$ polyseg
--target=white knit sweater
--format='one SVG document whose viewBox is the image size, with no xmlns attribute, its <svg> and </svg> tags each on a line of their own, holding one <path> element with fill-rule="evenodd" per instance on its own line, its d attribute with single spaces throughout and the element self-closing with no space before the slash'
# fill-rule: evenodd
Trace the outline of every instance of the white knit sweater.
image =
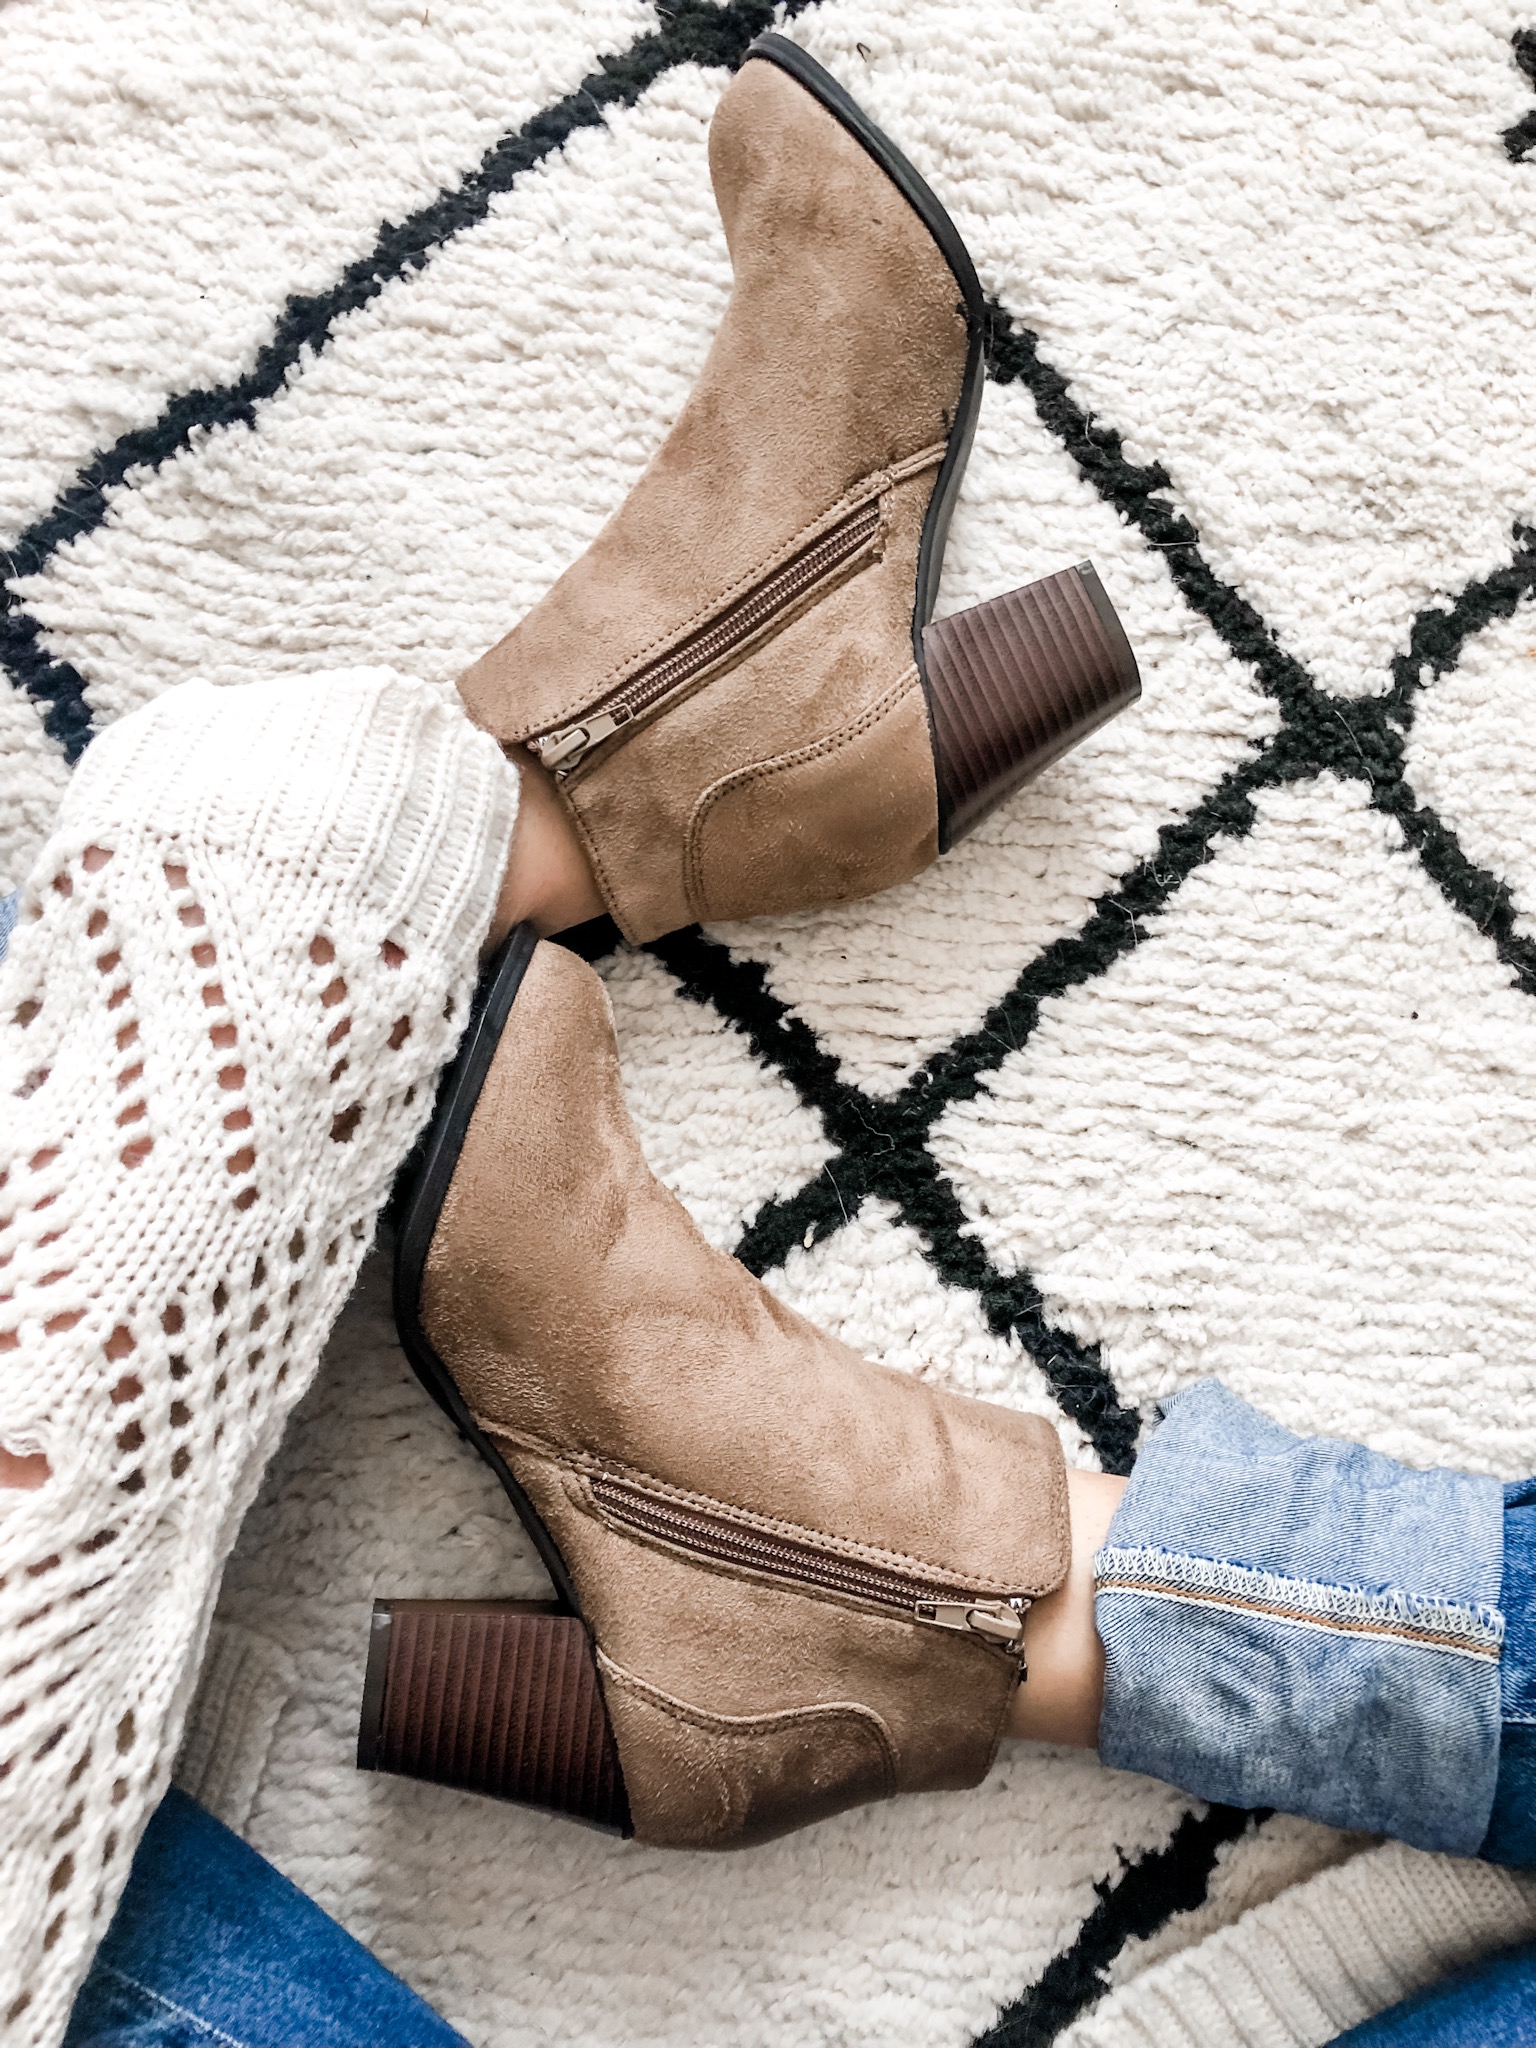
<svg viewBox="0 0 1536 2048">
<path fill-rule="evenodd" d="M 1536 1883 L 1527 1875 L 1473 1861 L 1428 1854 L 1393 1843 L 1360 1854 L 1244 1914 L 1239 1920 L 1134 1976 L 1058 2038 L 1054 2048 L 1325 2048 L 1337 2035 L 1492 1950 L 1531 1939 L 1536 1930 Z"/>
<path fill-rule="evenodd" d="M 288 1412 L 307 1386 L 396 1170 L 430 1108 L 435 1076 L 457 1040 L 516 815 L 516 781 L 492 740 L 472 729 L 448 694 L 376 670 L 233 688 L 180 687 L 106 732 L 85 758 L 27 887 L 0 995 L 0 1448 L 47 1460 L 48 1478 L 35 1491 L 0 1487 L 0 2039 L 52 2044 L 118 1897 L 142 1826 L 166 1786 L 223 1562 Z"/>
</svg>

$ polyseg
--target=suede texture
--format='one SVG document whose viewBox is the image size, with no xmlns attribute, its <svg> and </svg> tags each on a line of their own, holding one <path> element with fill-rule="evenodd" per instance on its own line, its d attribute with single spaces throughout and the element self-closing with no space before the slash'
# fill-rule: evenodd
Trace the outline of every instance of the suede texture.
<svg viewBox="0 0 1536 2048">
<path fill-rule="evenodd" d="M 816 902 L 854 900 L 914 875 L 938 856 L 936 830 L 903 834 L 903 826 L 916 822 L 908 800 L 929 769 L 932 743 L 923 689 L 914 663 L 890 689 L 838 729 L 796 749 L 733 771 L 703 792 L 693 810 L 685 850 L 685 893 L 699 920 L 785 913 Z"/>
<path fill-rule="evenodd" d="M 938 854 L 937 793 L 921 698 L 870 722 L 913 665 L 911 637 L 920 533 L 960 398 L 968 341 L 960 287 L 920 217 L 864 150 L 812 94 L 772 63 L 746 63 L 719 104 L 710 135 L 711 170 L 734 269 L 733 293 L 707 361 L 676 425 L 616 516 L 540 604 L 459 682 L 469 713 L 508 747 L 563 726 L 698 631 L 846 511 L 877 500 L 883 511 L 881 545 L 760 638 L 595 750 L 560 783 L 613 916 L 629 938 L 641 941 L 701 917 L 750 914 L 845 900 L 910 877 Z"/>
<path fill-rule="evenodd" d="M 673 1846 L 745 1846 L 858 1804 L 889 1796 L 898 1789 L 890 1738 L 878 1716 L 857 1705 L 822 1705 L 744 1718 L 706 1714 L 644 1683 L 602 1657 L 601 1680 L 623 1753 L 635 1759 L 630 1798 L 652 1811 L 666 1811 Z"/>
<path fill-rule="evenodd" d="M 646 1167 L 624 1105 L 606 995 L 589 967 L 547 943 L 535 951 L 470 1125 L 428 1258 L 420 1309 L 427 1336 L 557 1541 L 602 1654 L 605 1689 L 639 1836 L 657 1845 L 726 1846 L 762 1839 L 869 1797 L 974 1784 L 989 1767 L 1017 1676 L 1014 1660 L 978 1637 L 925 1626 L 896 1612 L 695 1556 L 615 1523 L 590 1490 L 597 1474 L 624 1475 L 682 1503 L 721 1504 L 770 1530 L 809 1532 L 842 1555 L 939 1577 L 981 1595 L 1038 1597 L 1062 1583 L 1069 1555 L 1064 1463 L 1056 1431 L 1042 1419 L 950 1395 L 860 1358 L 782 1306 L 737 1262 L 711 1248 Z"/>
</svg>

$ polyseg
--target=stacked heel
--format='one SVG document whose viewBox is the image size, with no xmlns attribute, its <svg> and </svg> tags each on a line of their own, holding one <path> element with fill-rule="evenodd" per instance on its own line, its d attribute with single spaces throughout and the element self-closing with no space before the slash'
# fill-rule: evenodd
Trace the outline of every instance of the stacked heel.
<svg viewBox="0 0 1536 2048">
<path fill-rule="evenodd" d="M 1128 638 L 1092 564 L 1085 562 L 926 626 L 922 639 L 938 794 L 940 851 L 947 851 L 975 829 L 1001 802 L 1140 696 L 1139 672 Z"/>
<path fill-rule="evenodd" d="M 580 1619 L 550 1602 L 394 1600 L 374 1604 L 357 1757 L 359 1768 L 412 1777 L 558 1813 L 616 1834 L 631 1833 L 627 1797 L 588 1633 Z"/>
</svg>

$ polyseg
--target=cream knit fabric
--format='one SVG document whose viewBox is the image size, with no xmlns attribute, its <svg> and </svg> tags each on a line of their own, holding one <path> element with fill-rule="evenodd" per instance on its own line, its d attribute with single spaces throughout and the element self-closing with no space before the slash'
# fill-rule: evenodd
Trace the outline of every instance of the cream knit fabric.
<svg viewBox="0 0 1536 2048">
<path fill-rule="evenodd" d="M 1144 1971 L 1058 2038 L 1054 2048 L 1323 2048 L 1337 2035 L 1487 1952 L 1536 1934 L 1536 1883 L 1524 1874 L 1389 1844 L 1298 1885 L 1193 1946 Z"/>
<path fill-rule="evenodd" d="M 77 773 L 27 888 L 21 922 L 0 982 L 0 1446 L 46 1457 L 50 1476 L 38 1490 L 0 1489 L 0 2032 L 7 2044 L 54 2042 L 121 1888 L 142 1825 L 166 1785 L 221 1568 L 257 1482 L 352 1282 L 392 1176 L 429 1110 L 435 1077 L 459 1034 L 515 817 L 516 783 L 493 742 L 470 727 L 448 694 L 377 669 L 223 690 L 192 683 L 105 733 Z"/>
</svg>

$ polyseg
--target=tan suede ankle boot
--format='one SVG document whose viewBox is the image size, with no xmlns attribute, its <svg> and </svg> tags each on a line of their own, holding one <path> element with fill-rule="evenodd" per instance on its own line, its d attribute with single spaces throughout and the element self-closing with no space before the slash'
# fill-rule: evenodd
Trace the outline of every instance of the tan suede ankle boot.
<svg viewBox="0 0 1536 2048">
<path fill-rule="evenodd" d="M 985 309 L 977 276 L 953 223 L 915 170 L 823 69 L 782 36 L 761 37 L 716 109 L 709 163 L 735 272 L 731 299 L 705 366 L 677 424 L 617 515 L 535 609 L 460 680 L 469 713 L 507 747 L 526 746 L 556 775 L 611 913 L 628 938 L 640 942 L 695 920 L 775 913 L 858 898 L 912 876 L 963 837 L 1000 801 L 1140 693 L 1135 660 L 1105 591 L 1086 562 L 931 625 L 945 541 L 980 402 Z"/>
<path fill-rule="evenodd" d="M 557 1603 L 390 1601 L 376 1608 L 358 1762 L 554 1809 L 659 1845 L 714 1848 L 752 1843 L 890 1793 L 972 1786 L 988 1770 L 1022 1666 L 1024 1609 L 1064 1579 L 1069 1549 L 1064 1466 L 1057 1434 L 1045 1420 L 947 1394 L 863 1359 L 787 1310 L 734 1260 L 712 1249 L 646 1167 L 624 1105 L 606 992 L 588 966 L 519 927 L 499 955 L 442 1096 L 401 1222 L 396 1273 L 396 1312 L 407 1352 L 431 1392 L 497 1472 L 555 1581 Z"/>
</svg>

